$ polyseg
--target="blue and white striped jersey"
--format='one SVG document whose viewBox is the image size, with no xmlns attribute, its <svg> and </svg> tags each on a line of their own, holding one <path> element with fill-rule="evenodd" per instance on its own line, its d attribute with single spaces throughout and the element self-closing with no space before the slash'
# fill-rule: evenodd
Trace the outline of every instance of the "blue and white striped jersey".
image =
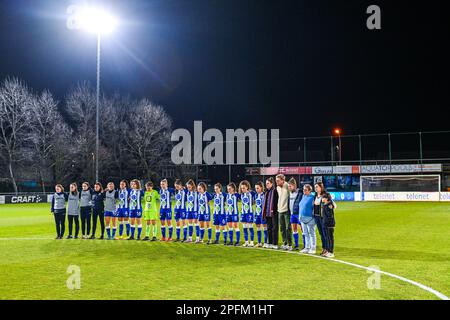
<svg viewBox="0 0 450 320">
<path fill-rule="evenodd" d="M 214 214 L 217 215 L 225 214 L 225 200 L 226 194 L 221 192 L 220 194 L 215 193 L 214 198 Z"/>
<path fill-rule="evenodd" d="M 210 208 L 209 201 L 213 198 L 211 194 L 209 192 L 206 192 L 202 193 L 198 193 L 198 209 L 199 209 L 198 213 L 201 214 L 210 214 Z"/>
<path fill-rule="evenodd" d="M 129 195 L 129 209 L 132 210 L 141 210 L 142 208 L 141 202 L 144 195 L 144 191 L 139 189 L 131 189 Z"/>
<path fill-rule="evenodd" d="M 186 189 L 183 188 L 183 189 L 177 191 L 175 195 L 175 210 L 179 210 L 182 211 L 186 210 L 186 203 L 187 193 Z"/>
<path fill-rule="evenodd" d="M 256 193 L 255 200 L 255 214 L 258 216 L 262 215 L 262 211 L 264 200 L 264 194 L 263 192 L 261 193 Z"/>
<path fill-rule="evenodd" d="M 128 209 L 129 207 L 129 199 L 130 189 L 126 188 L 124 189 L 119 189 L 118 192 L 119 195 L 118 198 L 119 199 L 118 206 L 119 209 Z"/>
<path fill-rule="evenodd" d="M 254 200 L 256 192 L 252 191 L 248 191 L 250 192 L 242 193 L 240 196 L 241 201 L 242 203 L 242 207 L 241 209 L 243 214 L 252 214 L 253 212 L 253 208 Z"/>
<path fill-rule="evenodd" d="M 175 193 L 175 190 L 172 188 L 168 188 L 166 189 L 161 189 L 159 190 L 160 200 L 160 209 L 163 210 L 171 210 L 171 195 Z"/>
<path fill-rule="evenodd" d="M 187 192 L 186 207 L 186 212 L 192 212 L 197 213 L 198 211 L 198 195 L 197 191 L 189 191 Z"/>
<path fill-rule="evenodd" d="M 230 194 L 228 193 L 226 196 L 226 214 L 229 215 L 233 215 L 238 214 L 238 201 L 240 197 L 238 193 Z"/>
</svg>

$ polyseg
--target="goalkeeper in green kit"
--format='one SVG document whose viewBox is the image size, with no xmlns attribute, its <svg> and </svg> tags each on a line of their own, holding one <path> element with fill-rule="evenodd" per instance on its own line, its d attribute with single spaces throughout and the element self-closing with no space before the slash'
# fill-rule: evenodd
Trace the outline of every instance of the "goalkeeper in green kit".
<svg viewBox="0 0 450 320">
<path fill-rule="evenodd" d="M 152 228 L 152 236 L 151 241 L 157 241 L 157 226 L 156 222 L 158 215 L 158 210 L 156 201 L 160 199 L 159 193 L 153 189 L 153 182 L 149 182 L 145 184 L 146 190 L 144 194 L 143 218 L 146 223 L 146 235 L 143 241 L 150 241 L 150 231 Z"/>
</svg>

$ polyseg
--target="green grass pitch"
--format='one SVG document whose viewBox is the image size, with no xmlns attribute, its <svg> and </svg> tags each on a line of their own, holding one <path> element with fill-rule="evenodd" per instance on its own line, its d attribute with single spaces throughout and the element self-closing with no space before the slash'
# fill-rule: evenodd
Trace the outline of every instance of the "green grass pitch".
<svg viewBox="0 0 450 320">
<path fill-rule="evenodd" d="M 86 240 L 53 240 L 55 234 L 53 220 L 48 204 L 0 205 L 0 299 L 438 299 L 435 295 L 416 286 L 381 274 L 380 289 L 368 289 L 367 282 L 372 275 L 363 269 L 323 259 L 271 250 L 173 243 L 126 241 Z M 336 258 L 365 266 L 376 266 L 383 270 L 418 282 L 450 296 L 450 205 L 443 203 L 339 203 L 336 213 Z M 66 281 L 69 276 L 66 269 L 71 265 L 80 266 L 81 288 L 77 290 L 68 289 Z"/>
</svg>

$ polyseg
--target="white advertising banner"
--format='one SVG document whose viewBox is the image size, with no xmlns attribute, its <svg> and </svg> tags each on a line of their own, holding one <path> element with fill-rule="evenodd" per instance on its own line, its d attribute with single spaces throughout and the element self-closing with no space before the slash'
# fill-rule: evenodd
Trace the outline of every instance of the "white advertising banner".
<svg viewBox="0 0 450 320">
<path fill-rule="evenodd" d="M 423 164 L 421 170 L 423 172 L 442 172 L 442 164 Z"/>
<path fill-rule="evenodd" d="M 442 168 L 441 164 L 427 164 L 423 165 L 415 164 L 398 164 L 394 165 L 391 165 L 391 172 L 394 173 L 411 173 L 430 172 L 439 172 L 443 169 Z"/>
<path fill-rule="evenodd" d="M 440 192 L 363 192 L 361 196 L 362 196 L 362 201 L 440 201 Z"/>
<path fill-rule="evenodd" d="M 331 166 L 322 166 L 318 167 L 312 167 L 312 174 L 322 175 L 331 174 L 333 173 L 333 167 Z"/>
<path fill-rule="evenodd" d="M 424 165 L 416 164 L 396 164 L 392 165 L 361 165 L 361 173 L 366 174 L 390 173 L 411 173 L 432 172 L 442 172 L 442 164 L 422 164 Z"/>
<path fill-rule="evenodd" d="M 334 166 L 333 169 L 333 173 L 336 174 L 352 174 L 353 172 L 353 166 Z"/>
<path fill-rule="evenodd" d="M 383 173 L 390 173 L 390 165 L 362 165 L 360 169 L 360 172 L 364 174 Z"/>
<path fill-rule="evenodd" d="M 5 196 L 0 196 L 0 204 L 5 204 Z"/>
<path fill-rule="evenodd" d="M 441 192 L 440 195 L 440 201 L 446 202 L 450 202 L 450 192 Z"/>
</svg>

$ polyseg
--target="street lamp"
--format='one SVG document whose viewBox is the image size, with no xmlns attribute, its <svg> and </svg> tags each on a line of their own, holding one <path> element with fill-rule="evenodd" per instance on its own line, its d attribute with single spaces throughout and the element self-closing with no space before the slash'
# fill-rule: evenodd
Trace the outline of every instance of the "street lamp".
<svg viewBox="0 0 450 320">
<path fill-rule="evenodd" d="M 106 11 L 99 8 L 85 6 L 87 7 L 70 6 L 67 11 L 69 13 L 69 17 L 67 21 L 67 25 L 69 29 L 79 29 L 89 33 L 95 34 L 97 37 L 97 58 L 96 81 L 96 141 L 95 164 L 95 181 L 99 181 L 99 114 L 100 92 L 101 41 L 102 35 L 106 35 L 112 33 L 115 29 L 117 25 L 117 21 L 116 18 Z"/>
<path fill-rule="evenodd" d="M 338 136 L 338 146 L 339 160 L 339 164 L 341 164 L 341 159 L 342 159 L 341 157 L 342 153 L 341 152 L 342 148 L 341 139 L 341 129 L 337 128 L 336 128 L 333 130 L 334 134 Z"/>
</svg>

